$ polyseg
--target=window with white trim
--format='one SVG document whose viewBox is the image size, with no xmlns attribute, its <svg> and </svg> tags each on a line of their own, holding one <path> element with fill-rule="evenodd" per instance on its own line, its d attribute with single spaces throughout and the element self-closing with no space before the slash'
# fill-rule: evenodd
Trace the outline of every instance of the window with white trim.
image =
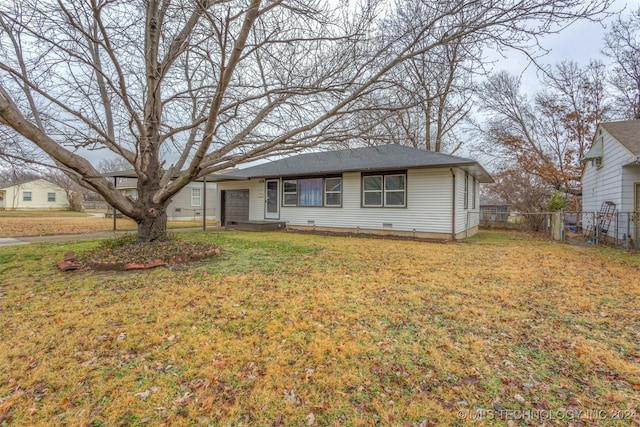
<svg viewBox="0 0 640 427">
<path fill-rule="evenodd" d="M 56 202 L 56 193 L 54 192 L 49 192 L 47 195 L 47 201 L 50 202 Z"/>
<path fill-rule="evenodd" d="M 324 201 L 325 206 L 341 206 L 342 202 L 341 198 L 342 192 L 342 178 L 338 177 L 333 177 L 331 178 L 325 178 L 324 186 L 325 190 L 325 194 Z"/>
<path fill-rule="evenodd" d="M 297 180 L 283 180 L 283 206 L 297 206 Z"/>
<path fill-rule="evenodd" d="M 32 200 L 32 192 L 28 192 L 27 191 L 23 192 L 23 201 L 27 202 L 31 202 Z"/>
<path fill-rule="evenodd" d="M 464 209 L 468 209 L 469 203 L 469 177 L 468 173 L 465 173 L 464 184 L 464 196 L 463 194 L 464 200 Z"/>
<path fill-rule="evenodd" d="M 202 205 L 202 196 L 201 189 L 199 188 L 192 188 L 191 191 L 191 205 L 195 207 L 198 207 Z"/>
<path fill-rule="evenodd" d="M 473 184 L 472 191 L 472 209 L 476 209 L 476 189 L 477 183 L 475 177 L 474 177 L 472 181 L 472 186 Z"/>
<path fill-rule="evenodd" d="M 389 173 L 391 174 L 369 175 L 362 175 L 362 207 L 406 207 L 406 173 Z"/>
</svg>

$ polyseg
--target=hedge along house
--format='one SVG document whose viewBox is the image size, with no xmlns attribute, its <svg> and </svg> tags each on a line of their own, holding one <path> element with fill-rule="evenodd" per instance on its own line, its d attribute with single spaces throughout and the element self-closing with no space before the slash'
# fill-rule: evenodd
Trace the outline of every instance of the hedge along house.
<svg viewBox="0 0 640 427">
<path fill-rule="evenodd" d="M 492 178 L 479 163 L 475 160 L 391 144 L 381 146 L 302 154 L 210 177 L 218 184 L 218 204 L 216 210 L 221 225 L 279 222 L 293 229 L 397 235 L 439 239 L 460 239 L 477 233 L 479 220 L 479 184 L 493 182 Z"/>
</svg>

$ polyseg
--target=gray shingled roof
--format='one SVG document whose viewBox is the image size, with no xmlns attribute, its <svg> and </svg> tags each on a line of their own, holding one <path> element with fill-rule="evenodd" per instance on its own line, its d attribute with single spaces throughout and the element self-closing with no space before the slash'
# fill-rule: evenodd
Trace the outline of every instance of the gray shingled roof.
<svg viewBox="0 0 640 427">
<path fill-rule="evenodd" d="M 393 144 L 387 145 L 301 154 L 211 177 L 213 181 L 236 180 L 255 178 L 267 178 L 293 176 L 316 175 L 360 171 L 379 171 L 418 168 L 460 167 L 482 182 L 487 183 L 494 182 L 488 172 L 477 162 L 471 159 Z"/>
<path fill-rule="evenodd" d="M 630 151 L 636 155 L 640 155 L 640 119 L 633 120 L 614 122 L 601 123 L 600 126 L 603 128 Z"/>
</svg>

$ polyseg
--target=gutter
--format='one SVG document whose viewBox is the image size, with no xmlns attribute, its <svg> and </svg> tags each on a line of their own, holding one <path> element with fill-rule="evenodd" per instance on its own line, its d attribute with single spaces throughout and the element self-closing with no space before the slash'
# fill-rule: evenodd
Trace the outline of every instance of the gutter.
<svg viewBox="0 0 640 427">
<path fill-rule="evenodd" d="M 456 229 L 455 231 L 456 223 L 456 177 L 453 168 L 449 168 L 452 176 L 452 211 L 451 238 L 454 242 L 456 238 Z"/>
</svg>

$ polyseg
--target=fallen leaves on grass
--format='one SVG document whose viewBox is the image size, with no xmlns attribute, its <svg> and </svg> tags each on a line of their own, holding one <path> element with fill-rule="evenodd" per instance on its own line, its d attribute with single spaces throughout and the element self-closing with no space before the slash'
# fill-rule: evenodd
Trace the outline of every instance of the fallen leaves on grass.
<svg viewBox="0 0 640 427">
<path fill-rule="evenodd" d="M 119 270 L 128 269 L 134 269 L 141 265 L 141 270 L 148 266 L 158 266 L 166 264 L 179 264 L 194 260 L 200 260 L 215 255 L 220 255 L 222 249 L 213 242 L 203 242 L 185 241 L 174 235 L 170 240 L 145 243 L 137 243 L 135 235 L 126 235 L 118 238 L 105 240 L 96 248 L 76 255 L 76 261 L 89 268 Z M 102 266 L 112 267 L 114 268 L 99 268 Z"/>
<path fill-rule="evenodd" d="M 61 253 L 46 245 L 9 248 L 18 267 L 0 275 L 3 292 L 0 314 L 0 401 L 7 425 L 77 424 L 82 425 L 393 425 L 424 426 L 475 423 L 482 425 L 527 424 L 508 417 L 516 411 L 590 411 L 625 414 L 624 426 L 638 421 L 640 354 L 637 269 L 640 261 L 623 253 L 595 248 L 575 248 L 545 241 L 517 238 L 446 245 L 424 242 L 342 238 L 276 233 L 197 233 L 189 239 L 223 244 L 227 255 L 215 263 L 194 264 L 190 269 L 161 269 L 133 275 L 109 274 L 64 275 L 47 267 Z M 576 427 L 609 422 L 593 418 L 573 418 Z M 543 419 L 546 425 L 566 425 L 566 419 Z M 458 412 L 485 419 L 455 419 Z M 67 244 L 64 249 L 77 251 L 81 244 Z M 38 261 L 30 261 L 37 250 Z"/>
</svg>

